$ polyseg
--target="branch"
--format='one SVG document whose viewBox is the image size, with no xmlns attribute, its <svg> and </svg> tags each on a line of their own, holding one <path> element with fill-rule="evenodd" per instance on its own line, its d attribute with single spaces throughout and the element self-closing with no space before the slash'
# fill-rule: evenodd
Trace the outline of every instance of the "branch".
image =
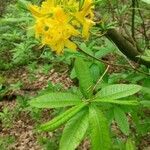
<svg viewBox="0 0 150 150">
<path fill-rule="evenodd" d="M 128 68 L 130 66 L 118 64 L 111 63 L 107 61 L 100 59 L 94 56 L 83 50 L 78 47 L 81 52 L 90 57 L 98 61 L 110 66 L 120 67 L 124 68 Z"/>
<path fill-rule="evenodd" d="M 108 29 L 107 34 L 106 32 L 106 37 L 110 40 L 115 43 L 115 44 L 121 52 L 125 55 L 130 59 L 136 62 L 137 63 L 142 64 L 148 67 L 149 69 L 150 67 L 150 62 L 149 62 L 137 57 L 138 56 L 142 54 L 140 53 L 139 53 L 135 47 L 129 42 L 119 33 L 114 29 Z"/>
<path fill-rule="evenodd" d="M 120 67 L 128 69 L 133 70 L 140 73 L 145 75 L 150 76 L 150 74 L 142 71 L 138 69 L 134 66 L 133 66 L 129 60 L 127 59 L 126 59 L 130 66 L 126 65 L 117 64 L 111 63 L 110 63 L 107 61 L 105 61 L 94 56 L 83 50 L 78 47 L 80 51 L 84 53 L 86 55 L 94 59 L 107 65 L 110 66 Z"/>
</svg>

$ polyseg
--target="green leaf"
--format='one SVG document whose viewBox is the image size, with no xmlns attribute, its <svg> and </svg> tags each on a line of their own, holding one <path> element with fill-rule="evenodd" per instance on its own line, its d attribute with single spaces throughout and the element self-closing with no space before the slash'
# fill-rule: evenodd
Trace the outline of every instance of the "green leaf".
<svg viewBox="0 0 150 150">
<path fill-rule="evenodd" d="M 86 63 L 87 62 L 84 62 L 82 58 L 77 57 L 75 61 L 75 72 L 76 70 L 77 77 L 79 81 L 79 83 L 80 89 L 83 94 L 86 98 L 88 98 L 92 96 L 92 92 L 93 82 L 92 82 L 93 80 L 90 74 L 90 71 Z"/>
<path fill-rule="evenodd" d="M 29 1 L 25 0 L 18 0 L 18 6 L 20 6 L 22 8 L 27 10 L 30 3 Z"/>
<path fill-rule="evenodd" d="M 127 139 L 126 146 L 126 150 L 135 150 L 135 146 L 131 139 Z"/>
<path fill-rule="evenodd" d="M 103 99 L 96 99 L 92 101 L 97 102 L 103 102 L 101 103 L 105 102 L 103 103 L 109 103 L 123 105 L 130 105 L 135 106 L 141 104 L 136 100 L 116 100 L 101 98 Z"/>
<path fill-rule="evenodd" d="M 141 91 L 145 94 L 149 94 L 150 96 L 150 90 L 149 89 L 150 87 L 142 87 Z"/>
<path fill-rule="evenodd" d="M 96 82 L 100 76 L 100 69 L 98 65 L 94 63 L 93 63 L 90 68 L 90 71 L 93 78 L 94 83 L 96 83 Z"/>
<path fill-rule="evenodd" d="M 71 71 L 70 78 L 72 79 L 76 78 L 76 73 L 74 67 Z"/>
<path fill-rule="evenodd" d="M 58 149 L 63 150 L 73 150 L 79 145 L 82 140 L 83 139 L 88 127 L 89 122 L 88 117 L 88 110 L 86 109 L 82 109 L 81 111 L 68 121 L 66 125 L 65 126 L 61 139 L 60 144 L 60 148 Z"/>
<path fill-rule="evenodd" d="M 145 107 L 149 107 L 150 109 L 150 100 L 143 100 L 145 101 L 140 101 L 141 104 Z"/>
<path fill-rule="evenodd" d="M 111 140 L 109 134 L 109 130 L 107 121 L 104 115 L 102 114 L 104 113 L 95 106 L 94 105 L 90 105 L 89 110 L 89 117 L 90 121 L 89 119 L 90 127 L 91 139 L 92 149 L 95 150 L 109 150 L 111 146 Z"/>
<path fill-rule="evenodd" d="M 82 108 L 87 104 L 83 103 L 82 104 L 75 106 L 66 111 L 60 115 L 56 117 L 50 121 L 46 123 L 41 125 L 39 128 L 39 130 L 48 131 L 52 131 L 56 129 L 60 126 L 67 122 L 72 117 L 82 109 Z"/>
<path fill-rule="evenodd" d="M 144 2 L 148 4 L 150 4 L 150 0 L 141 0 Z"/>
<path fill-rule="evenodd" d="M 124 111 L 118 107 L 115 107 L 114 110 L 114 114 L 115 120 L 118 125 L 120 129 L 125 135 L 129 135 L 129 125 L 126 115 Z"/>
<path fill-rule="evenodd" d="M 141 90 L 141 86 L 132 84 L 126 85 L 128 84 L 115 84 L 107 86 L 103 88 L 102 87 L 102 91 L 101 89 L 96 95 L 96 99 L 97 97 L 99 98 L 103 98 L 107 99 L 105 98 L 111 99 L 109 98 L 113 99 L 117 99 L 125 97 L 132 95 L 136 93 L 140 90 Z"/>
<path fill-rule="evenodd" d="M 112 45 L 112 41 L 111 43 L 108 39 L 104 41 L 106 42 L 105 43 L 106 45 L 99 47 L 100 46 L 95 46 L 92 48 L 98 51 L 95 53 L 95 57 L 100 58 L 101 58 L 109 54 L 110 53 L 111 53 L 115 52 L 116 48 L 115 47 L 113 43 Z"/>
<path fill-rule="evenodd" d="M 58 92 L 54 93 L 50 93 L 40 96 L 36 98 L 35 98 L 29 102 L 30 105 L 38 108 L 53 108 L 62 107 L 76 105 L 80 104 L 82 102 L 78 96 L 71 93 L 65 93 Z"/>
</svg>

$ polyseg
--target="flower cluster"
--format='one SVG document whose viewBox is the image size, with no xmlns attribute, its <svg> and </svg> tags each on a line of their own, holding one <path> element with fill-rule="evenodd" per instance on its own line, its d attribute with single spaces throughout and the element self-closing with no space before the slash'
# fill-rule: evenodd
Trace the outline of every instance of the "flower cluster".
<svg viewBox="0 0 150 150">
<path fill-rule="evenodd" d="M 33 5 L 29 5 L 29 9 L 34 17 L 36 22 L 34 26 L 35 30 L 35 34 L 36 38 L 40 39 L 43 45 L 47 45 L 50 46 L 53 51 L 56 51 L 57 55 L 63 52 L 64 47 L 68 48 L 72 50 L 76 50 L 76 46 L 77 47 L 75 43 L 71 41 L 71 37 L 76 37 L 80 36 L 85 39 L 88 39 L 89 35 L 89 31 L 90 27 L 94 25 L 94 22 L 92 21 L 94 16 L 93 11 L 93 7 L 92 0 L 47 0 L 43 2 L 42 2 L 41 6 Z"/>
</svg>

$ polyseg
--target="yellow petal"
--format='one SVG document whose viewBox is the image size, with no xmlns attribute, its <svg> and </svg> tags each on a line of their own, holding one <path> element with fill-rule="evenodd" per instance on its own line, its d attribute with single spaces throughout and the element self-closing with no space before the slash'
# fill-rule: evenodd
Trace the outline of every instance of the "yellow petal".
<svg viewBox="0 0 150 150">
<path fill-rule="evenodd" d="M 44 8 L 48 7 L 46 6 L 53 7 L 55 6 L 55 0 L 49 0 L 42 2 L 42 3 L 41 7 Z"/>
<path fill-rule="evenodd" d="M 54 51 L 56 51 L 56 52 L 58 55 L 62 53 L 64 48 L 64 42 L 62 41 L 63 42 L 58 42 L 56 45 L 52 46 L 51 46 Z"/>
<path fill-rule="evenodd" d="M 85 21 L 83 25 L 82 34 L 83 38 L 85 38 L 87 40 L 89 37 L 89 30 L 94 24 L 94 22 L 88 19 L 85 19 Z"/>
<path fill-rule="evenodd" d="M 34 17 L 42 17 L 43 15 L 42 13 L 41 15 L 40 8 L 39 7 L 35 5 L 29 4 L 28 9 L 30 10 Z"/>
<path fill-rule="evenodd" d="M 85 0 L 83 5 L 82 10 L 81 12 L 83 16 L 86 16 L 89 12 L 91 8 L 92 4 L 92 0 Z"/>
<path fill-rule="evenodd" d="M 75 36 L 77 36 L 81 33 L 79 31 L 75 29 L 72 25 L 68 25 L 67 24 L 66 29 L 70 34 L 70 35 Z"/>
<path fill-rule="evenodd" d="M 69 40 L 66 40 L 65 43 L 65 47 L 66 47 L 74 51 L 76 51 L 77 47 L 76 44 Z"/>
</svg>

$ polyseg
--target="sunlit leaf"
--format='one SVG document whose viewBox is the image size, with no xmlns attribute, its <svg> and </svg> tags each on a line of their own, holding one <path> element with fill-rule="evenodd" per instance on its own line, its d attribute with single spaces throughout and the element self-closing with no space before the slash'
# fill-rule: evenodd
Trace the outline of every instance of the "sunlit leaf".
<svg viewBox="0 0 150 150">
<path fill-rule="evenodd" d="M 112 84 L 114 85 L 110 85 L 103 88 L 96 94 L 96 99 L 97 97 L 100 98 L 117 99 L 129 96 L 134 94 L 141 90 L 141 86 L 132 84 Z"/>
<path fill-rule="evenodd" d="M 75 63 L 75 71 L 77 75 L 77 79 L 78 78 L 81 91 L 86 98 L 89 98 L 92 94 L 92 92 L 93 80 L 91 76 L 90 71 L 86 63 L 87 62 L 84 62 L 82 58 L 77 57 Z"/>
<path fill-rule="evenodd" d="M 129 135 L 129 125 L 126 114 L 125 113 L 121 108 L 117 107 L 115 107 L 114 110 L 114 114 L 115 120 L 118 125 L 120 129 L 125 135 Z"/>
<path fill-rule="evenodd" d="M 61 139 L 60 144 L 60 150 L 74 150 L 80 143 L 84 137 L 85 134 L 88 127 L 89 121 L 88 113 L 88 109 L 84 108 L 86 109 L 83 109 L 77 114 L 75 116 L 69 120 L 65 126 Z"/>
<path fill-rule="evenodd" d="M 135 106 L 141 104 L 136 100 L 117 100 L 107 99 L 103 98 L 105 99 L 101 98 L 103 99 L 98 99 L 98 98 L 92 101 L 96 102 L 107 103 L 117 104 L 122 105 L 128 105 Z"/>
<path fill-rule="evenodd" d="M 102 111 L 97 108 L 96 106 L 92 105 L 90 105 L 89 110 L 89 115 L 90 131 L 91 139 L 92 149 L 95 150 L 110 150 L 111 146 L 111 141 L 110 137 L 109 132 L 108 124 L 104 115 Z"/>
<path fill-rule="evenodd" d="M 29 102 L 31 106 L 33 106 L 39 108 L 51 108 L 62 107 L 76 105 L 81 103 L 82 102 L 79 97 L 71 93 L 66 93 L 56 92 L 54 93 L 50 93 L 40 96 L 36 98 L 35 98 Z"/>
<path fill-rule="evenodd" d="M 46 123 L 41 125 L 38 129 L 40 130 L 47 131 L 52 131 L 56 129 L 65 123 L 69 120 L 84 107 L 86 104 L 83 103 L 83 104 L 78 105 L 71 108 L 66 111 L 53 119 L 50 121 Z"/>
</svg>

